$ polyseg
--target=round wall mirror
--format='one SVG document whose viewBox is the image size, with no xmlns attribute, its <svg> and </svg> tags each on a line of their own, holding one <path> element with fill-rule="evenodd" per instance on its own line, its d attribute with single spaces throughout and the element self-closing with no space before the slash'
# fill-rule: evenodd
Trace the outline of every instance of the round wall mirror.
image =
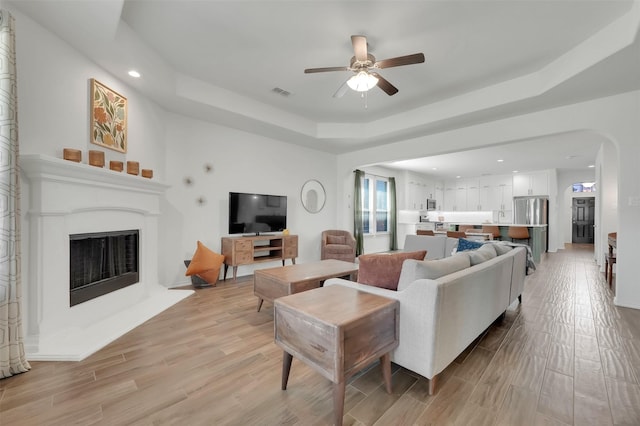
<svg viewBox="0 0 640 426">
<path fill-rule="evenodd" d="M 326 194 L 323 185 L 318 181 L 313 179 L 308 181 L 302 186 L 301 195 L 301 200 L 304 207 L 309 213 L 318 213 L 324 207 L 326 200 Z"/>
</svg>

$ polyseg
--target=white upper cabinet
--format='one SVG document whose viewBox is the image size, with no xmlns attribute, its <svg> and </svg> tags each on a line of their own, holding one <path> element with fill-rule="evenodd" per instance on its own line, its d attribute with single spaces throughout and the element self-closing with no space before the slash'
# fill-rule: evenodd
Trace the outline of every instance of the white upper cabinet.
<svg viewBox="0 0 640 426">
<path fill-rule="evenodd" d="M 408 210 L 426 210 L 427 208 L 426 202 L 428 198 L 435 198 L 435 185 L 434 181 L 425 176 L 407 172 L 404 177 L 405 181 L 404 190 L 404 203 L 402 208 Z"/>
<path fill-rule="evenodd" d="M 434 197 L 436 201 L 436 210 L 444 210 L 444 183 L 442 182 L 436 182 L 434 188 Z"/>
<path fill-rule="evenodd" d="M 487 176 L 480 178 L 478 186 L 479 186 L 479 198 L 480 210 L 485 211 L 499 211 L 511 209 L 512 186 L 511 177 L 510 175 L 498 175 L 496 176 Z"/>
<path fill-rule="evenodd" d="M 513 176 L 513 196 L 532 196 L 549 195 L 548 184 L 548 174 L 545 170 L 540 172 L 536 172 L 517 174 Z"/>
<path fill-rule="evenodd" d="M 478 178 L 472 178 L 466 180 L 466 210 L 471 211 L 479 211 L 483 210 L 480 201 L 480 187 Z"/>
</svg>

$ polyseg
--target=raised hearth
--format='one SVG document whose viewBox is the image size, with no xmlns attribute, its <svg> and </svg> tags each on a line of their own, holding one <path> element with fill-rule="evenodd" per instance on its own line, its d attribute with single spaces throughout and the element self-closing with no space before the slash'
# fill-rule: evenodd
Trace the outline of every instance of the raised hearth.
<svg viewBox="0 0 640 426">
<path fill-rule="evenodd" d="M 28 360 L 80 360 L 192 293 L 190 290 L 170 290 L 158 283 L 158 220 L 160 200 L 168 186 L 152 180 L 42 155 L 22 155 L 18 160 L 29 185 L 25 189 L 29 196 L 28 201 L 23 197 L 24 226 L 23 253 L 28 253 L 28 263 L 23 264 L 23 324 L 25 331 L 25 348 Z M 139 231 L 138 282 L 72 306 L 70 302 L 70 236 L 100 232 L 118 232 L 123 230 L 135 230 Z"/>
</svg>

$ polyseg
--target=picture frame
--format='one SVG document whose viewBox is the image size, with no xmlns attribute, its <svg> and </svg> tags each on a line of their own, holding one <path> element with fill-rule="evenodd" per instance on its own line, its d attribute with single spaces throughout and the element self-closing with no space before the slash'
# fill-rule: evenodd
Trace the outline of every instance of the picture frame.
<svg viewBox="0 0 640 426">
<path fill-rule="evenodd" d="M 98 145 L 102 147 L 125 153 L 127 152 L 127 126 L 128 122 L 127 115 L 127 98 L 103 84 L 95 79 L 91 79 L 90 100 L 90 137 L 91 143 Z"/>
</svg>

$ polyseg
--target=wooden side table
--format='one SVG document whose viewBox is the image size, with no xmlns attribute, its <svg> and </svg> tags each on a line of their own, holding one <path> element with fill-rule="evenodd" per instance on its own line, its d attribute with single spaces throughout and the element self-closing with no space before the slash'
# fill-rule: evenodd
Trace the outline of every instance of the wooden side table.
<svg viewBox="0 0 640 426">
<path fill-rule="evenodd" d="M 390 351 L 398 346 L 399 318 L 399 301 L 337 285 L 332 285 L 278 298 L 274 302 L 274 319 L 275 341 L 283 350 L 282 390 L 286 390 L 293 357 L 304 362 L 325 377 L 333 382 L 334 417 L 336 425 L 342 425 L 346 380 L 375 360 L 380 359 L 387 392 L 391 394 L 391 380 Z"/>
</svg>

